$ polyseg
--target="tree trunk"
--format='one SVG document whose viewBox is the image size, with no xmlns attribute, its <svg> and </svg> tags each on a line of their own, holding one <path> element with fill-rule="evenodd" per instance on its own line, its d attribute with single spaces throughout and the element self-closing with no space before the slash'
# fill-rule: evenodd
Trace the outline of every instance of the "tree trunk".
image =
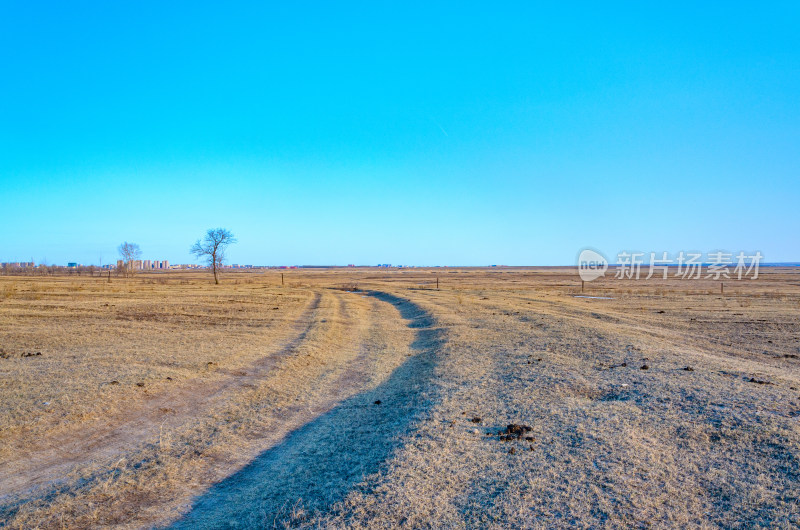
<svg viewBox="0 0 800 530">
<path fill-rule="evenodd" d="M 213 265 L 213 271 L 215 282 L 216 285 L 220 285 L 219 284 L 217 273 L 217 265 L 215 260 L 212 265 Z"/>
</svg>

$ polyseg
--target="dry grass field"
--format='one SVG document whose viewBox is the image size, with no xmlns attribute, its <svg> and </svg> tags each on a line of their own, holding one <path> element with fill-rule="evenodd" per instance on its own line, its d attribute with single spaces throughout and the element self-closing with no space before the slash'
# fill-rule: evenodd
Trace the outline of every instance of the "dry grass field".
<svg viewBox="0 0 800 530">
<path fill-rule="evenodd" d="M 661 527 L 798 527 L 800 521 L 800 269 L 762 269 L 759 280 L 724 283 L 696 280 L 627 281 L 607 279 L 587 284 L 583 297 L 574 269 L 289 270 L 284 287 L 277 272 L 227 272 L 215 287 L 206 273 L 142 274 L 128 280 L 79 277 L 0 277 L 0 528 L 121 528 L 382 527 Z"/>
</svg>

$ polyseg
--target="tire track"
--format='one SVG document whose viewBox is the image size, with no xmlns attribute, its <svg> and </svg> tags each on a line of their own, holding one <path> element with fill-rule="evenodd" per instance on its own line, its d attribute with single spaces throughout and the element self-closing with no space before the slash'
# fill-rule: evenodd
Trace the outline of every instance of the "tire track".
<svg viewBox="0 0 800 530">
<path fill-rule="evenodd" d="M 368 292 L 369 296 L 380 303 L 378 320 L 372 322 L 362 352 L 338 378 L 338 387 L 333 388 L 332 398 L 341 393 L 350 394 L 304 425 L 288 434 L 283 440 L 263 452 L 244 468 L 216 484 L 195 500 L 189 512 L 175 524 L 173 528 L 266 527 L 290 522 L 297 513 L 322 515 L 367 477 L 380 471 L 382 464 L 400 447 L 419 414 L 425 410 L 434 396 L 425 394 L 430 390 L 436 354 L 444 339 L 441 329 L 434 327 L 436 322 L 432 315 L 411 301 L 383 292 Z M 363 388 L 364 383 L 375 368 L 373 364 L 377 355 L 392 355 L 403 359 L 375 386 Z M 401 324 L 394 329 L 392 322 Z M 406 342 L 402 348 L 399 340 Z"/>
<path fill-rule="evenodd" d="M 79 427 L 79 432 L 72 431 L 54 438 L 47 445 L 42 441 L 38 442 L 36 450 L 19 454 L 19 458 L 0 464 L 0 476 L 5 477 L 0 484 L 0 514 L 7 513 L 26 500 L 46 495 L 59 487 L 76 469 L 94 462 L 116 459 L 141 447 L 150 440 L 157 439 L 164 426 L 173 427 L 199 417 L 216 402 L 232 391 L 258 382 L 284 357 L 292 354 L 306 339 L 313 327 L 317 324 L 322 296 L 317 292 L 293 327 L 290 340 L 277 350 L 255 363 L 245 372 L 220 372 L 226 376 L 220 381 L 196 381 L 171 391 L 151 396 L 143 403 L 136 404 L 123 413 L 96 421 L 91 425 Z M 169 410 L 170 414 L 165 417 L 164 410 Z"/>
</svg>

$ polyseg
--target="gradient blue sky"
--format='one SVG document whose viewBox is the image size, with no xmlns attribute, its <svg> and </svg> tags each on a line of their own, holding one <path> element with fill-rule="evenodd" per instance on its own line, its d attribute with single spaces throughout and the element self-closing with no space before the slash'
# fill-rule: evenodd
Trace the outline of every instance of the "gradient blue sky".
<svg viewBox="0 0 800 530">
<path fill-rule="evenodd" d="M 145 258 L 192 262 L 187 249 L 208 227 L 225 226 L 240 239 L 230 252 L 232 262 L 267 264 L 571 264 L 585 245 L 605 251 L 760 250 L 768 261 L 800 261 L 800 3 L 659 3 L 572 3 L 556 9 L 528 2 L 516 4 L 400 2 L 311 3 L 96 2 L 3 2 L 0 18 L 0 190 L 5 228 L 0 232 L 0 260 L 111 262 L 122 240 L 140 243 Z"/>
</svg>

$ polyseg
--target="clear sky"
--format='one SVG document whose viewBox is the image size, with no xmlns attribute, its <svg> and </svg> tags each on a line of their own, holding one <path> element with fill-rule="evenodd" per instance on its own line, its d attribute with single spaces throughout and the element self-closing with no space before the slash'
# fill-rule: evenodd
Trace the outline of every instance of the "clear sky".
<svg viewBox="0 0 800 530">
<path fill-rule="evenodd" d="M 263 264 L 574 264 L 579 249 L 589 246 L 605 251 L 760 250 L 768 261 L 800 261 L 800 3 L 672 2 L 572 3 L 558 9 L 532 3 L 400 2 L 6 2 L 0 9 L 0 197 L 3 207 L 0 261 L 107 263 L 117 259 L 116 248 L 123 240 L 139 243 L 146 258 L 192 263 L 188 249 L 209 227 L 229 228 L 241 241 L 229 251 L 232 262 Z"/>
</svg>

